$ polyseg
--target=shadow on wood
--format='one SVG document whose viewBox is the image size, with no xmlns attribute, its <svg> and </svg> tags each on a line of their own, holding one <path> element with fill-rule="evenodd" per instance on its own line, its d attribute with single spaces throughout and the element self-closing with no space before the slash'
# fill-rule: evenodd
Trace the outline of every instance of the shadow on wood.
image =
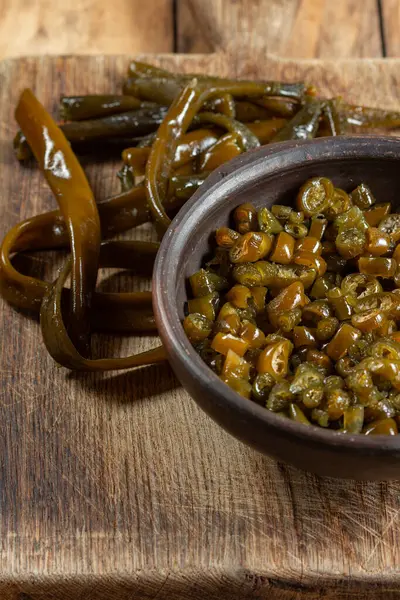
<svg viewBox="0 0 400 600">
<path fill-rule="evenodd" d="M 145 399 L 150 399 L 180 387 L 180 383 L 174 375 L 167 362 L 165 364 L 145 366 L 129 371 L 110 376 L 109 374 L 95 373 L 88 374 L 76 372 L 68 372 L 67 377 L 68 380 L 74 380 L 83 392 L 90 391 L 103 400 L 107 402 L 128 404 Z"/>
</svg>

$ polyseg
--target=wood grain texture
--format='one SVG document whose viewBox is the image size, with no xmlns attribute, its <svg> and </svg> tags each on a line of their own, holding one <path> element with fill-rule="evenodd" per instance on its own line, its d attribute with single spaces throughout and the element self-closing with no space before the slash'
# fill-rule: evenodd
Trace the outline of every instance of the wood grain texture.
<svg viewBox="0 0 400 600">
<path fill-rule="evenodd" d="M 386 54 L 389 57 L 395 57 L 400 55 L 400 2 L 397 0 L 381 0 L 382 10 L 382 18 L 383 32 L 385 44 Z"/>
<path fill-rule="evenodd" d="M 225 49 L 230 51 L 265 47 L 269 52 L 288 57 L 305 58 L 378 57 L 382 52 L 377 0 L 273 0 L 175 0 L 150 0 L 146 2 L 139 0 L 80 0 L 72 4 L 56 0 L 39 0 L 27 2 L 23 0 L 0 0 L 0 57 L 45 54 L 108 54 L 142 52 L 167 52 L 176 47 L 179 52 L 203 53 Z M 391 56 L 399 55 L 399 0 L 382 0 L 383 4 L 389 52 Z"/>
<path fill-rule="evenodd" d="M 172 0 L 153 0 L 146 2 L 139 0 L 81 0 L 70 3 L 60 0 L 0 0 L 0 57 L 11 56 L 53 54 L 94 54 L 98 53 L 111 54 L 141 52 L 167 52 L 173 50 L 173 19 Z"/>
<path fill-rule="evenodd" d="M 400 586 L 400 485 L 396 483 L 363 483 L 319 478 L 276 463 L 241 444 L 213 423 L 180 387 L 167 366 L 156 366 L 121 374 L 72 374 L 55 366 L 41 342 L 37 325 L 1 302 L 0 319 L 2 338 L 0 357 L 0 598 L 7 600 L 38 599 L 137 600 L 238 600 L 254 598 L 271 600 L 395 598 Z M 29 85 L 53 113 L 58 95 L 118 90 L 129 60 L 120 56 L 5 60 L 0 65 L 0 235 L 16 221 L 54 206 L 54 201 L 38 171 L 16 164 L 11 145 L 14 132 L 13 111 L 19 91 Z M 165 55 L 152 60 L 171 69 L 290 80 L 302 78 L 319 85 L 323 94 L 344 94 L 348 100 L 399 108 L 400 61 L 289 61 L 254 56 L 250 59 L 222 55 L 194 56 Z M 117 189 L 115 162 L 92 164 L 84 164 L 98 199 Z M 143 350 L 156 342 L 149 338 L 97 338 L 97 350 L 109 354 Z M 134 232 L 143 240 L 153 236 L 148 226 Z"/>
<path fill-rule="evenodd" d="M 269 52 L 281 57 L 318 58 L 378 57 L 382 55 L 382 48 L 379 25 L 378 5 L 376 0 L 334 0 L 232 0 L 177 0 L 177 47 L 179 52 L 208 52 L 222 50 L 244 52 L 263 47 Z"/>
</svg>

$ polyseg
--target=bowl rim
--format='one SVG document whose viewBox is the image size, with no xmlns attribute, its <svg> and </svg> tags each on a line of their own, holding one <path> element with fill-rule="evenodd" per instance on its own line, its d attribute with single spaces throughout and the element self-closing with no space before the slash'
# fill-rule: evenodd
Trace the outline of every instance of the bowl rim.
<svg viewBox="0 0 400 600">
<path fill-rule="evenodd" d="M 387 160 L 400 159 L 400 139 L 388 136 L 363 135 L 318 138 L 312 140 L 290 141 L 271 144 L 246 152 L 213 171 L 191 198 L 183 206 L 173 220 L 161 243 L 154 267 L 152 284 L 154 314 L 162 342 L 168 342 L 167 353 L 205 392 L 216 398 L 220 398 L 240 413 L 250 415 L 284 436 L 296 437 L 300 441 L 329 447 L 344 451 L 351 449 L 388 455 L 393 451 L 400 449 L 400 436 L 365 436 L 358 434 L 350 434 L 329 430 L 313 425 L 307 427 L 289 419 L 284 419 L 263 407 L 243 397 L 229 387 L 204 363 L 187 338 L 180 320 L 176 303 L 168 300 L 176 296 L 176 285 L 179 275 L 175 266 L 178 262 L 178 254 L 185 250 L 190 232 L 195 230 L 202 212 L 201 199 L 215 194 L 215 202 L 219 191 L 228 184 L 232 184 L 239 174 L 246 172 L 250 177 L 244 180 L 236 190 L 249 184 L 252 168 L 261 164 L 269 176 L 295 168 L 316 158 L 309 153 L 310 148 L 317 149 L 319 160 L 330 161 L 366 159 Z M 274 171 L 274 165 L 279 160 L 283 165 Z M 341 155 L 345 149 L 346 155 Z"/>
</svg>

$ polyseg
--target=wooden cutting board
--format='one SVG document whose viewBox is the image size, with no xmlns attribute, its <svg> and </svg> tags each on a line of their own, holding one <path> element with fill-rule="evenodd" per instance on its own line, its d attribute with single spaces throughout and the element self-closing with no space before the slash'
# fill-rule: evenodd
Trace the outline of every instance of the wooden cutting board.
<svg viewBox="0 0 400 600">
<path fill-rule="evenodd" d="M 6 600 L 29 597 L 42 599 L 114 599 L 203 600 L 239 599 L 395 598 L 400 588 L 400 485 L 396 483 L 362 483 L 318 478 L 270 460 L 236 441 L 210 420 L 181 388 L 166 364 L 120 374 L 75 374 L 56 367 L 44 349 L 37 324 L 1 302 L 0 435 L 0 597 Z M 22 58 L 0 62 L 0 234 L 21 219 L 54 207 L 54 201 L 42 177 L 36 170 L 18 165 L 12 153 L 12 139 L 16 129 L 12 114 L 20 90 L 29 85 L 49 109 L 55 112 L 59 94 L 113 92 L 119 89 L 129 61 L 127 57 Z M 324 95 L 342 95 L 349 100 L 400 109 L 400 60 L 306 61 L 282 60 L 259 53 L 247 58 L 221 54 L 151 56 L 147 60 L 174 69 L 247 77 L 301 79 L 317 84 Z M 84 163 L 98 199 L 117 191 L 116 161 L 92 163 Z M 104 337 L 95 338 L 96 350 L 104 354 L 124 354 L 150 347 L 158 341 L 150 338 Z M 106 275 L 101 287 L 115 290 L 128 284 L 130 279 Z M 147 239 L 152 236 L 149 226 L 135 231 L 136 238 Z M 44 275 L 48 270 L 35 261 L 35 271 Z M 137 289 L 145 289 L 147 281 L 133 282 Z"/>
</svg>

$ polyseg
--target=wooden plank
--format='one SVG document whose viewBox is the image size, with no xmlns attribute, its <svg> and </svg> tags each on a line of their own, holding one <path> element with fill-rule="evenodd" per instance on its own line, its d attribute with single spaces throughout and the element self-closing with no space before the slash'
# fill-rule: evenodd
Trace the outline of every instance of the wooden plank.
<svg viewBox="0 0 400 600">
<path fill-rule="evenodd" d="M 285 45 L 278 53 L 282 56 L 299 57 L 337 58 L 360 57 L 377 57 L 382 55 L 382 50 L 379 27 L 379 19 L 376 0 L 365 0 L 361 3 L 357 0 L 303 0 L 299 4 L 292 28 L 286 38 Z"/>
<path fill-rule="evenodd" d="M 357 0 L 264 0 L 257 2 L 242 0 L 177 0 L 177 46 L 179 52 L 210 52 L 223 49 L 246 48 L 250 52 L 255 48 L 265 47 L 269 52 L 288 57 L 368 57 L 381 55 L 381 44 L 376 0 L 364 0 L 362 7 Z M 140 0 L 117 0 L 112 3 L 105 0 L 82 0 L 77 8 L 72 8 L 60 0 L 39 0 L 33 3 L 21 0 L 0 0 L 0 57 L 33 54 L 45 54 L 161 52 L 172 51 L 174 46 L 173 0 L 153 0 L 145 4 Z M 395 19 L 389 15 L 398 14 L 399 4 L 396 0 L 383 0 L 385 11 L 385 22 L 391 55 L 398 53 L 393 46 L 398 38 Z"/>
<path fill-rule="evenodd" d="M 400 56 L 400 2 L 397 0 L 381 0 L 382 12 L 382 23 L 385 42 L 386 54 L 389 57 L 396 57 Z"/>
<path fill-rule="evenodd" d="M 45 54 L 94 54 L 98 53 L 109 54 L 140 52 L 166 52 L 173 51 L 173 21 L 172 0 L 153 0 L 146 2 L 139 0 L 115 0 L 111 2 L 104 0 L 83 0 L 73 3 L 69 3 L 62 0 L 41 0 L 30 2 L 23 0 L 0 0 L 0 57 Z"/>
<path fill-rule="evenodd" d="M 319 478 L 279 464 L 241 444 L 213 423 L 178 385 L 166 365 L 120 374 L 71 374 L 55 366 L 41 343 L 37 324 L 1 303 L 0 390 L 0 598 L 20 600 L 22 592 L 37 600 L 84 598 L 91 600 L 125 600 L 151 598 L 161 600 L 242 600 L 252 598 L 274 600 L 387 599 L 400 585 L 400 483 L 363 483 Z M 0 62 L 0 235 L 18 220 L 54 207 L 54 202 L 39 172 L 16 164 L 12 151 L 13 111 L 20 88 L 30 85 L 52 111 L 59 93 L 112 92 L 119 86 L 129 60 L 122 57 L 39 58 Z M 348 100 L 399 108 L 400 61 L 300 61 L 215 55 L 167 56 L 147 58 L 171 69 L 291 80 L 304 78 L 319 85 L 322 95 L 343 94 Z M 84 164 L 98 198 L 117 190 L 115 162 Z M 95 350 L 110 354 L 127 354 L 156 344 L 151 338 L 99 337 Z M 142 227 L 134 235 L 148 240 L 153 232 Z"/>
<path fill-rule="evenodd" d="M 357 0 L 273 0 L 262 0 L 258 2 L 249 2 L 245 0 L 178 0 L 177 9 L 177 46 L 179 52 L 208 52 L 226 49 L 230 52 L 238 51 L 251 53 L 258 48 L 262 48 L 281 57 L 316 58 L 378 57 L 382 54 L 378 12 L 376 0 L 365 0 L 361 3 Z"/>
</svg>

